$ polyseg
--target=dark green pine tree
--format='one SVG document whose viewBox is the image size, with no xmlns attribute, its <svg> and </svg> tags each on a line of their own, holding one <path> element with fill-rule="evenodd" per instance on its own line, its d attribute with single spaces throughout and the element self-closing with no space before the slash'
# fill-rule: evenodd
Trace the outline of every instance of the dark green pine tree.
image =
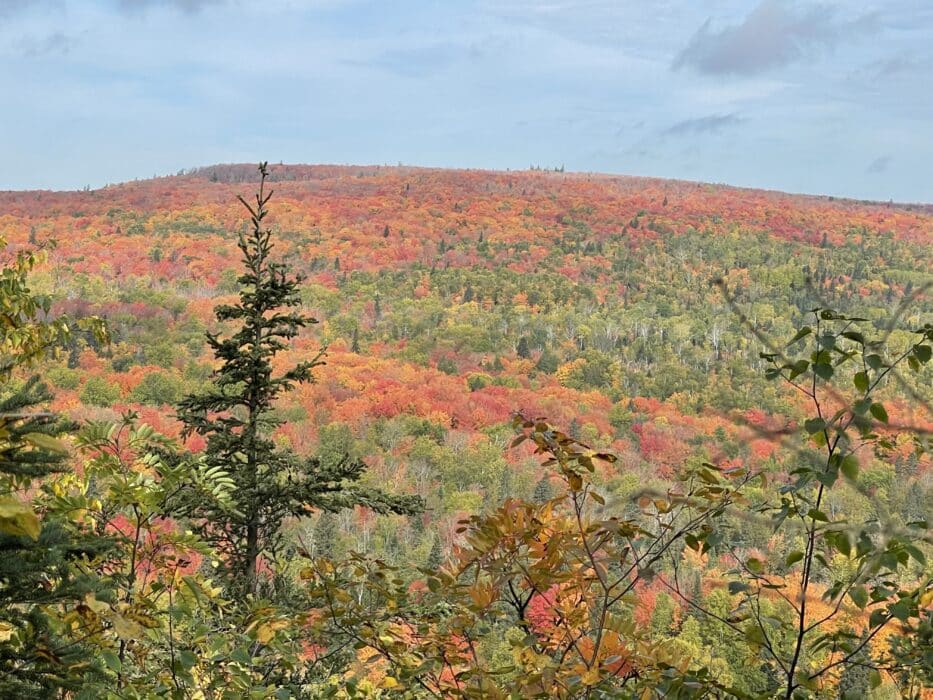
<svg viewBox="0 0 933 700">
<path fill-rule="evenodd" d="M 536 369 L 541 372 L 548 374 L 554 373 L 560 365 L 560 360 L 554 352 L 545 347 L 536 365 Z"/>
<path fill-rule="evenodd" d="M 545 476 L 540 479 L 536 484 L 533 492 L 532 499 L 533 502 L 539 504 L 544 503 L 553 497 L 553 491 L 547 477 Z"/>
<path fill-rule="evenodd" d="M 87 562 L 105 554 L 112 542 L 80 530 L 74 522 L 64 521 L 44 510 L 42 484 L 47 477 L 66 468 L 68 449 L 60 439 L 73 428 L 46 409 L 52 395 L 36 377 L 21 382 L 22 371 L 68 338 L 68 324 L 63 316 L 49 321 L 50 299 L 33 293 L 29 286 L 29 274 L 42 256 L 26 248 L 5 259 L 0 271 L 0 698 L 40 698 L 65 697 L 66 691 L 79 689 L 100 667 L 83 641 L 88 635 L 84 628 L 77 638 L 66 638 L 68 627 L 60 619 L 82 605 L 85 594 L 92 591 L 106 599 L 106 591 L 96 591 L 99 582 L 87 573 Z M 92 319 L 92 325 L 103 335 L 103 328 Z M 7 242 L 0 237 L 0 250 L 4 250 Z"/>
<path fill-rule="evenodd" d="M 112 542 L 80 532 L 50 517 L 40 520 L 33 505 L 21 502 L 12 490 L 24 491 L 44 477 L 63 470 L 69 456 L 67 450 L 57 446 L 57 441 L 74 427 L 42 409 L 52 398 L 46 387 L 34 378 L 17 388 L 9 388 L 9 379 L 5 375 L 0 380 L 0 546 L 0 698 L 57 698 L 63 690 L 78 690 L 96 668 L 88 663 L 88 649 L 84 644 L 61 636 L 54 621 L 56 614 L 80 603 L 85 594 L 97 590 L 100 582 L 84 572 L 81 563 L 104 554 Z"/>
<path fill-rule="evenodd" d="M 420 498 L 412 496 L 393 496 L 358 484 L 367 466 L 349 458 L 327 465 L 314 458 L 302 458 L 276 446 L 270 435 L 279 422 L 272 413 L 277 399 L 300 383 L 312 381 L 312 368 L 323 363 L 323 351 L 279 374 L 273 372 L 273 360 L 303 328 L 317 321 L 298 311 L 300 277 L 292 274 L 286 265 L 272 260 L 272 231 L 263 225 L 272 191 L 266 193 L 267 165 L 260 164 L 260 184 L 254 206 L 239 198 L 251 215 L 251 226 L 239 236 L 238 244 L 245 270 L 238 280 L 241 289 L 238 303 L 214 308 L 218 322 L 238 324 L 229 337 L 207 334 L 207 341 L 220 364 L 207 391 L 182 398 L 177 413 L 186 436 L 195 433 L 207 438 L 204 456 L 208 464 L 222 466 L 236 483 L 234 509 L 216 502 L 192 499 L 182 507 L 198 532 L 220 550 L 229 590 L 237 596 L 258 592 L 257 568 L 261 557 L 273 559 L 280 550 L 282 521 L 289 517 L 306 515 L 311 510 L 335 511 L 360 504 L 378 512 L 411 513 L 422 509 Z"/>
<path fill-rule="evenodd" d="M 526 336 L 521 336 L 517 344 L 516 353 L 519 358 L 526 359 L 531 357 L 531 352 L 529 346 L 528 340 Z"/>
<path fill-rule="evenodd" d="M 445 558 L 443 547 L 440 536 L 436 533 L 426 563 L 427 569 L 432 572 L 437 572 L 444 562 Z"/>
<path fill-rule="evenodd" d="M 313 532 L 314 542 L 314 549 L 313 556 L 320 557 L 333 558 L 336 548 L 338 529 L 337 517 L 332 513 L 324 511 L 320 516 L 316 524 Z"/>
</svg>

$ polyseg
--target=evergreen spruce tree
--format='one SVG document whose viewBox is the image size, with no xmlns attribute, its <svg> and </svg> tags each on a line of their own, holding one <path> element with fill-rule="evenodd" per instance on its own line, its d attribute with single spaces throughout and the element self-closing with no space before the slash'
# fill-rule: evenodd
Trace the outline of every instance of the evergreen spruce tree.
<svg viewBox="0 0 933 700">
<path fill-rule="evenodd" d="M 324 511 L 320 516 L 316 524 L 313 532 L 314 542 L 314 557 L 322 557 L 331 558 L 335 555 L 338 529 L 337 517 L 333 513 Z"/>
<path fill-rule="evenodd" d="M 528 340 L 526 336 L 521 336 L 517 344 L 516 353 L 519 358 L 526 359 L 531 356 L 531 352 L 529 346 Z"/>
<path fill-rule="evenodd" d="M 426 566 L 429 571 L 435 572 L 439 570 L 444 561 L 444 552 L 440 536 L 435 534 L 434 540 L 427 559 Z"/>
<path fill-rule="evenodd" d="M 533 502 L 539 504 L 543 503 L 551 499 L 553 495 L 551 487 L 547 476 L 544 476 L 536 483 L 533 494 L 532 499 Z"/>
<path fill-rule="evenodd" d="M 66 636 L 58 623 L 58 614 L 81 602 L 83 597 L 97 588 L 97 580 L 75 564 L 101 555 L 108 547 L 108 541 L 74 531 L 65 523 L 41 517 L 42 513 L 16 495 L 50 475 L 63 470 L 69 453 L 57 442 L 73 427 L 42 409 L 52 398 L 46 387 L 33 377 L 21 387 L 11 391 L 5 379 L 0 390 L 0 430 L 4 435 L 0 440 L 0 698 L 54 698 L 59 691 L 79 689 L 94 667 L 88 665 L 88 648 Z"/>
<path fill-rule="evenodd" d="M 292 274 L 285 264 L 272 261 L 272 232 L 263 226 L 272 192 L 266 193 L 267 165 L 260 164 L 260 186 L 253 205 L 239 198 L 250 214 L 251 226 L 237 239 L 245 270 L 238 280 L 241 289 L 238 303 L 215 307 L 216 320 L 238 324 L 228 337 L 208 333 L 207 341 L 220 364 L 207 391 L 182 398 L 177 413 L 186 436 L 195 433 L 206 438 L 205 460 L 227 471 L 236 484 L 235 507 L 211 501 L 189 499 L 183 509 L 201 535 L 222 553 L 222 570 L 229 590 L 238 597 L 258 592 L 260 558 L 273 559 L 281 549 L 281 525 L 286 518 L 306 515 L 311 510 L 335 511 L 360 504 L 381 513 L 413 513 L 422 508 L 419 497 L 390 495 L 358 484 L 366 468 L 362 462 L 347 458 L 328 466 L 313 458 L 301 458 L 275 445 L 270 433 L 280 423 L 272 414 L 276 399 L 300 383 L 312 381 L 312 368 L 323 363 L 324 350 L 278 375 L 273 369 L 273 361 L 303 329 L 317 321 L 298 311 L 300 277 Z"/>
<path fill-rule="evenodd" d="M 70 639 L 60 619 L 97 588 L 99 582 L 76 564 L 106 553 L 110 542 L 78 530 L 69 523 L 45 516 L 38 504 L 25 494 L 35 493 L 45 478 L 64 470 L 69 451 L 61 440 L 73 427 L 45 408 L 53 396 L 36 376 L 21 382 L 20 375 L 31 362 L 44 356 L 49 349 L 67 338 L 66 318 L 46 321 L 50 303 L 29 290 L 28 273 L 42 256 L 23 250 L 0 270 L 0 698 L 46 698 L 62 696 L 64 691 L 76 690 L 95 672 L 96 663 L 81 640 Z M 0 249 L 7 245 L 0 237 Z"/>
<path fill-rule="evenodd" d="M 536 365 L 536 370 L 548 374 L 554 373 L 560 365 L 560 360 L 554 352 L 545 347 Z"/>
</svg>

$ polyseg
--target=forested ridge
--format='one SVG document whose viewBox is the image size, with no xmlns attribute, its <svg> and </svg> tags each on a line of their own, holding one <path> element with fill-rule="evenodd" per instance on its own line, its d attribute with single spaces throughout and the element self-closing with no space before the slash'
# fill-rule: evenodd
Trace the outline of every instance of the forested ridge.
<svg viewBox="0 0 933 700">
<path fill-rule="evenodd" d="M 931 277 L 933 214 L 928 205 L 859 202 L 675 181 L 546 171 L 494 172 L 382 167 L 271 166 L 260 191 L 256 166 L 223 165 L 88 192 L 0 192 L 0 234 L 5 240 L 4 486 L 0 530 L 11 545 L 1 556 L 0 689 L 26 697 L 926 697 L 933 677 L 931 555 Z M 36 578 L 10 578 L 24 556 Z M 21 595 L 35 580 L 50 593 L 44 599 Z M 44 539 L 52 561 L 40 561 L 30 544 Z"/>
</svg>

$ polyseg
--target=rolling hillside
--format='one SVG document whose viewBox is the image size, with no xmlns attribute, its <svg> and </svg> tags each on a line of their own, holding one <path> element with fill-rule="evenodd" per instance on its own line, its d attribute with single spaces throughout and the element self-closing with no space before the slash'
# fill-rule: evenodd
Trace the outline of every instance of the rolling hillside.
<svg viewBox="0 0 933 700">
<path fill-rule="evenodd" d="M 437 697 L 506 697 L 588 697 L 599 685 L 622 692 L 634 681 L 660 697 L 688 687 L 749 698 L 804 688 L 822 697 L 887 696 L 925 683 L 930 590 L 928 518 L 933 511 L 931 313 L 933 214 L 929 206 L 856 202 L 674 181 L 542 171 L 488 172 L 379 167 L 281 166 L 272 169 L 271 229 L 275 256 L 301 275 L 300 303 L 319 321 L 305 328 L 300 316 L 274 316 L 287 349 L 269 366 L 225 364 L 223 387 L 204 333 L 220 332 L 213 307 L 259 299 L 259 281 L 240 296 L 241 249 L 256 268 L 264 235 L 259 224 L 237 243 L 248 222 L 237 195 L 252 196 L 256 168 L 228 164 L 90 192 L 0 192 L 0 235 L 6 241 L 4 350 L 24 366 L 7 377 L 9 393 L 37 391 L 26 379 L 29 343 L 50 344 L 47 321 L 97 316 L 107 320 L 110 343 L 80 326 L 40 367 L 53 393 L 30 398 L 86 426 L 65 443 L 48 434 L 6 430 L 32 414 L 4 413 L 6 455 L 21 439 L 27 460 L 45 450 L 74 467 L 35 484 L 13 473 L 0 522 L 25 553 L 58 522 L 96 545 L 119 544 L 123 555 L 77 555 L 74 572 L 92 571 L 111 588 L 47 608 L 61 636 L 103 651 L 94 673 L 80 657 L 67 663 L 70 677 L 186 697 L 185 688 L 215 688 L 206 697 L 388 697 L 393 689 Z M 268 543 L 248 552 L 250 590 L 213 584 L 240 551 L 236 542 L 233 471 L 248 490 L 249 527 L 268 530 Z M 253 388 L 323 348 L 327 362 L 273 405 L 277 424 L 269 439 Z M 233 356 L 237 363 L 260 356 L 263 322 L 282 308 L 282 302 L 255 313 Z M 293 493 L 301 487 L 342 490 L 361 473 L 361 498 L 325 504 Z M 183 434 L 174 409 L 184 396 L 200 392 L 198 403 L 182 405 L 190 432 L 180 454 L 134 418 L 173 438 Z M 45 650 L 11 619 L 0 619 L 0 642 Z M 284 281 L 264 267 L 263 294 Z M 38 247 L 48 255 L 34 270 L 26 253 Z M 890 664 L 866 673 L 868 652 Z M 260 443 L 268 462 L 246 455 Z M 37 662 L 65 668 L 51 653 Z M 248 315 L 227 305 L 227 319 Z"/>
<path fill-rule="evenodd" d="M 640 480 L 665 479 L 684 460 L 727 450 L 727 459 L 757 463 L 770 457 L 773 445 L 750 438 L 746 422 L 779 424 L 797 418 L 796 398 L 762 378 L 761 344 L 749 329 L 780 341 L 811 306 L 827 305 L 883 322 L 910 292 L 929 281 L 933 216 L 927 207 L 856 202 L 655 179 L 533 171 L 507 173 L 386 167 L 274 166 L 272 220 L 279 255 L 307 277 L 302 292 L 307 309 L 322 322 L 296 344 L 295 356 L 328 345 L 328 363 L 282 407 L 281 439 L 303 453 L 349 451 L 368 460 L 373 480 L 424 495 L 431 505 L 427 519 L 449 545 L 457 517 L 510 495 L 530 496 L 541 476 L 504 449 L 512 411 L 547 416 L 584 440 L 618 451 L 621 467 L 605 476 L 620 496 Z M 56 388 L 56 406 L 76 417 L 105 416 L 126 406 L 142 406 L 144 418 L 172 429 L 164 408 L 211 373 L 202 333 L 212 325 L 212 307 L 235 293 L 238 261 L 233 232 L 245 224 L 236 194 L 248 194 L 256 175 L 253 166 L 227 165 L 87 192 L 16 192 L 0 194 L 0 229 L 13 246 L 58 242 L 35 282 L 55 299 L 54 309 L 78 317 L 95 313 L 108 319 L 114 343 L 102 348 L 81 337 L 47 374 Z M 345 518 L 340 531 L 346 544 L 428 556 L 433 540 L 416 527 L 400 545 L 390 524 L 377 539 Z M 903 320 L 915 324 L 930 311 L 929 299 L 912 303 Z M 716 279 L 734 296 L 735 310 L 727 303 Z"/>
</svg>

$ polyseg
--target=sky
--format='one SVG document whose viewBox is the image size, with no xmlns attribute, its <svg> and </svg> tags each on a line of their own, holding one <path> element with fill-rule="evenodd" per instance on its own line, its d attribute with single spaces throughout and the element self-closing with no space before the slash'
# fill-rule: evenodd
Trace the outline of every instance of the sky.
<svg viewBox="0 0 933 700">
<path fill-rule="evenodd" d="M 243 0 L 0 0 L 0 189 L 77 189 L 172 173 L 184 168 L 231 162 L 378 164 L 504 169 L 547 168 L 654 176 L 878 200 L 933 202 L 933 2 L 929 0 L 847 0 L 833 3 L 802 0 Z"/>
</svg>

